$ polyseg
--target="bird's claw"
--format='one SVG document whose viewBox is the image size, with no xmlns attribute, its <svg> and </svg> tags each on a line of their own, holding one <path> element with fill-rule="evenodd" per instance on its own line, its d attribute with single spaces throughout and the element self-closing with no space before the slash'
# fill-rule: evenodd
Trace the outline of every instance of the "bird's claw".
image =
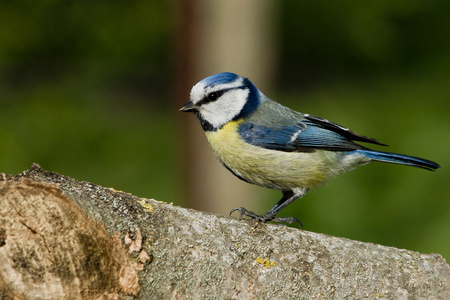
<svg viewBox="0 0 450 300">
<path fill-rule="evenodd" d="M 246 216 L 261 222 L 264 223 L 269 222 L 267 221 L 273 222 L 282 223 L 293 224 L 291 223 L 296 222 L 299 224 L 302 229 L 303 227 L 301 221 L 294 217 L 286 217 L 276 218 L 275 215 L 271 214 L 259 215 L 251 211 L 249 211 L 243 207 L 239 207 L 231 210 L 229 215 L 231 216 L 233 212 L 238 211 L 240 212 L 239 217 L 240 220 L 244 216 Z"/>
<path fill-rule="evenodd" d="M 233 212 L 238 211 L 240 212 L 239 216 L 239 220 L 240 218 L 241 220 L 244 215 L 254 219 L 256 219 L 262 222 L 268 221 L 261 218 L 264 216 L 258 215 L 256 214 L 250 211 L 249 211 L 243 207 L 239 207 L 231 210 L 229 215 L 231 216 Z"/>
</svg>

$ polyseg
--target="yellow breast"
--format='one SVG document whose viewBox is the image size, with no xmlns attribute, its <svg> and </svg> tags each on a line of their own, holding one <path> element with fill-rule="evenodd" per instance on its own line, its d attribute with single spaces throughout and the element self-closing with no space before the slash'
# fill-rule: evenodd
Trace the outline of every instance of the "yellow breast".
<svg viewBox="0 0 450 300">
<path fill-rule="evenodd" d="M 249 182 L 265 187 L 282 190 L 290 190 L 297 187 L 310 188 L 319 185 L 328 179 L 334 172 L 337 152 L 323 151 L 316 151 L 311 153 L 291 152 L 286 152 L 266 149 L 246 143 L 240 136 L 237 130 L 242 121 L 236 121 L 228 123 L 218 130 L 213 132 L 206 132 L 206 136 L 211 147 L 215 155 L 218 159 L 235 173 Z"/>
</svg>

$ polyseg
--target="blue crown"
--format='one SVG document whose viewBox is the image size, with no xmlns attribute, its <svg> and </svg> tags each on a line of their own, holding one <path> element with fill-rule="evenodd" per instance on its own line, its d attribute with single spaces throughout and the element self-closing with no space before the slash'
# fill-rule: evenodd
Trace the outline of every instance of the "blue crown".
<svg viewBox="0 0 450 300">
<path fill-rule="evenodd" d="M 224 72 L 222 73 L 215 74 L 206 78 L 201 81 L 207 84 L 205 85 L 208 86 L 212 86 L 222 84 L 230 83 L 234 81 L 241 76 L 238 75 L 233 73 L 228 72 Z"/>
</svg>

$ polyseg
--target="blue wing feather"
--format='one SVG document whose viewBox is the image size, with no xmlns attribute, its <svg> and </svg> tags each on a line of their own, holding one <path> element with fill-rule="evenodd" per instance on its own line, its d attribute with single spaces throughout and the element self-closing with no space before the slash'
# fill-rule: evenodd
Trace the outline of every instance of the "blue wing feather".
<svg viewBox="0 0 450 300">
<path fill-rule="evenodd" d="M 291 151 L 296 151 L 297 149 L 296 143 L 292 141 L 294 136 L 299 134 L 303 130 L 307 127 L 300 123 L 294 126 L 286 126 L 279 129 L 272 129 L 261 126 L 255 125 L 252 123 L 244 123 L 239 126 L 238 131 L 242 138 L 248 143 L 265 148 L 274 150 Z"/>
<path fill-rule="evenodd" d="M 303 152 L 311 152 L 316 150 L 347 151 L 349 155 L 355 154 L 364 156 L 372 160 L 413 166 L 430 170 L 434 170 L 440 167 L 437 163 L 421 158 L 400 154 L 376 151 L 370 149 L 355 143 L 351 140 L 356 140 L 374 143 L 384 145 L 368 137 L 361 136 L 338 125 L 325 120 L 315 123 L 307 119 L 295 125 L 286 126 L 279 128 L 273 129 L 251 123 L 244 123 L 239 126 L 238 131 L 241 136 L 247 143 L 267 149 L 290 152 L 294 151 Z M 328 122 L 324 127 L 324 122 Z"/>
<path fill-rule="evenodd" d="M 317 125 L 311 122 L 300 122 L 295 125 L 282 127 L 279 129 L 273 129 L 251 123 L 244 123 L 239 126 L 238 132 L 245 141 L 250 144 L 268 149 L 291 152 L 292 151 L 310 152 L 318 149 L 336 151 L 347 151 L 367 148 L 353 142 L 337 132 L 327 129 L 320 125 Z"/>
<path fill-rule="evenodd" d="M 304 114 L 305 119 L 304 122 L 313 126 L 322 128 L 333 132 L 346 139 L 350 141 L 357 141 L 375 144 L 384 146 L 388 146 L 387 145 L 379 142 L 375 139 L 360 135 L 354 132 L 347 128 L 323 118 L 316 117 L 308 114 Z"/>
</svg>

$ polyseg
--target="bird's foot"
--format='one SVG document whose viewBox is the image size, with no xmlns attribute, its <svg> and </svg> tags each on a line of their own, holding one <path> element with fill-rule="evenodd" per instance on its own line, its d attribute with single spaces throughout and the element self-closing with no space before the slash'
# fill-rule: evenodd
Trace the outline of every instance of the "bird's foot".
<svg viewBox="0 0 450 300">
<path fill-rule="evenodd" d="M 238 211 L 240 212 L 239 217 L 240 220 L 244 216 L 246 216 L 259 221 L 265 223 L 269 221 L 272 222 L 282 223 L 293 224 L 291 223 L 296 222 L 301 226 L 299 227 L 303 228 L 301 221 L 294 217 L 278 217 L 278 218 L 273 214 L 268 213 L 263 215 L 258 215 L 251 211 L 249 211 L 243 207 L 239 207 L 231 210 L 230 215 L 230 217 L 233 212 Z"/>
</svg>

